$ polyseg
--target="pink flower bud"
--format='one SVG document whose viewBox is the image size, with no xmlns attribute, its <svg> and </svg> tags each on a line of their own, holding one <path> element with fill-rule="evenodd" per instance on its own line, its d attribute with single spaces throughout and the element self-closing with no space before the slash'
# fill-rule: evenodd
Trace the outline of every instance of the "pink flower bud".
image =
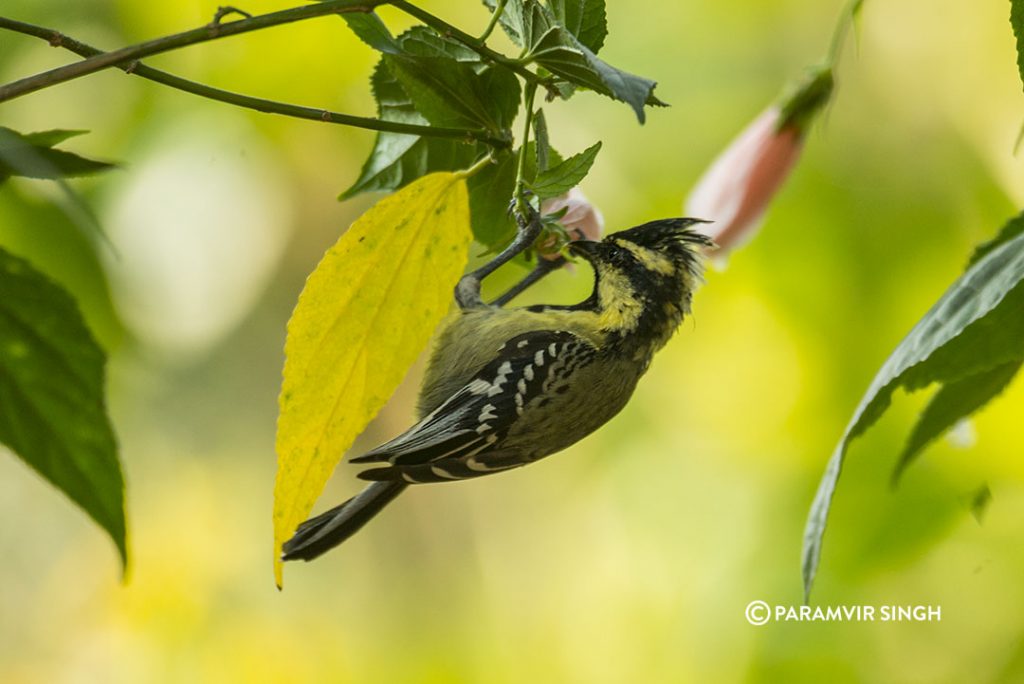
<svg viewBox="0 0 1024 684">
<path fill-rule="evenodd" d="M 714 256 L 721 256 L 748 241 L 757 230 L 772 199 L 784 182 L 800 154 L 803 136 L 800 127 L 793 125 L 780 125 L 782 113 L 779 107 L 773 105 L 755 119 L 710 166 L 689 196 L 685 208 L 685 215 L 714 221 L 703 225 L 703 231 L 719 245 Z"/>
<path fill-rule="evenodd" d="M 578 187 L 574 187 L 566 193 L 557 197 L 545 200 L 541 203 L 541 215 L 550 215 L 566 209 L 565 214 L 558 220 L 568 233 L 571 240 L 588 240 L 597 241 L 601 239 L 604 227 L 603 215 L 587 198 Z M 540 251 L 545 258 L 556 259 L 559 255 L 555 253 L 544 253 L 544 248 L 554 247 L 553 241 L 549 241 L 542 245 Z"/>
</svg>

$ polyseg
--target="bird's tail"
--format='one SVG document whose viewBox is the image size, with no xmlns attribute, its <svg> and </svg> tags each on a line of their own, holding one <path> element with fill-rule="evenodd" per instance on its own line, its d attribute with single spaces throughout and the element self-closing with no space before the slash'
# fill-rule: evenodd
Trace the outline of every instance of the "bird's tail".
<svg viewBox="0 0 1024 684">
<path fill-rule="evenodd" d="M 295 560 L 312 560 L 349 538 L 404 490 L 407 485 L 401 481 L 373 482 L 361 492 L 340 505 L 304 522 L 298 527 L 294 536 L 283 545 L 282 559 L 286 561 Z"/>
</svg>

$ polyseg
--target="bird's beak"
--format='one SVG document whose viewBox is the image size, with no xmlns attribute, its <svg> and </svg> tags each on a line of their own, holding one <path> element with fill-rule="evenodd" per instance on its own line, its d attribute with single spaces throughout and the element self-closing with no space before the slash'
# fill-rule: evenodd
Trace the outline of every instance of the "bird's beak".
<svg viewBox="0 0 1024 684">
<path fill-rule="evenodd" d="M 569 251 L 585 258 L 589 261 L 593 261 L 598 252 L 601 243 L 599 242 L 586 240 L 572 241 L 568 246 Z"/>
</svg>

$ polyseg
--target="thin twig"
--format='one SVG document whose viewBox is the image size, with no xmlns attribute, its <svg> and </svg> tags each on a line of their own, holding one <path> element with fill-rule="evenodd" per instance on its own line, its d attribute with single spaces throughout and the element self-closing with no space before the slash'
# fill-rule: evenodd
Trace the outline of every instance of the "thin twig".
<svg viewBox="0 0 1024 684">
<path fill-rule="evenodd" d="M 518 161 L 513 200 L 518 221 L 521 225 L 528 213 L 527 201 L 524 195 L 526 159 L 533 116 L 533 109 L 536 90 L 536 84 L 528 83 L 525 87 L 523 95 L 524 113 L 524 125 Z"/>
<path fill-rule="evenodd" d="M 456 171 L 455 175 L 464 179 L 469 179 L 491 164 L 495 163 L 495 158 L 492 152 L 478 160 L 469 167 L 460 171 Z"/>
<path fill-rule="evenodd" d="M 433 29 L 462 43 L 489 61 L 512 71 L 528 82 L 543 86 L 549 90 L 553 89 L 553 79 L 545 79 L 532 72 L 524 65 L 489 48 L 481 41 L 424 10 L 403 0 L 324 0 L 316 4 L 305 5 L 223 24 L 214 22 L 199 28 L 158 38 L 110 52 L 105 52 L 75 63 L 53 69 L 0 86 L 0 103 L 45 88 L 109 68 L 132 63 L 146 57 L 217 39 L 327 15 L 357 12 L 370 12 L 380 5 L 388 4 L 422 21 Z"/>
<path fill-rule="evenodd" d="M 567 261 L 564 256 L 559 256 L 553 259 L 540 258 L 532 271 L 503 294 L 492 301 L 490 306 L 503 307 L 526 290 L 551 273 L 566 265 Z"/>
<path fill-rule="evenodd" d="M 497 25 L 506 5 L 507 0 L 497 0 L 496 6 L 489 22 L 481 36 L 477 39 L 480 43 L 484 43 L 489 37 Z"/>
<path fill-rule="evenodd" d="M 326 0 L 319 3 L 302 6 L 222 24 L 211 24 L 195 29 L 162 37 L 113 51 L 104 53 L 16 81 L 0 87 L 0 103 L 44 88 L 105 69 L 129 63 L 149 56 L 216 39 L 326 15 L 353 12 L 369 12 L 386 0 Z"/>
<path fill-rule="evenodd" d="M 356 127 L 373 130 L 440 138 L 461 139 L 468 142 L 477 141 L 497 148 L 508 147 L 509 142 L 495 137 L 484 130 L 445 128 L 388 121 L 373 118 L 361 117 L 320 109 L 262 99 L 207 86 L 134 61 L 126 65 L 117 65 L 124 71 L 176 89 L 210 99 L 262 112 Z M 0 17 L 0 29 L 5 29 L 43 39 L 55 47 L 61 47 L 88 59 L 105 53 L 101 50 L 51 29 Z"/>
<path fill-rule="evenodd" d="M 225 17 L 235 14 L 242 16 L 244 18 L 253 18 L 252 14 L 248 12 L 232 6 L 219 6 L 215 14 L 212 23 L 213 25 L 220 25 Z"/>
</svg>

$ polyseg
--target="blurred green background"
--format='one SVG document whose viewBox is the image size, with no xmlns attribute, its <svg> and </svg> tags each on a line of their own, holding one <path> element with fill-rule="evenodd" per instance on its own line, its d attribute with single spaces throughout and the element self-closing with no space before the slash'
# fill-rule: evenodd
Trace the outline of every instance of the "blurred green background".
<svg viewBox="0 0 1024 684">
<path fill-rule="evenodd" d="M 1024 165 L 1011 151 L 1024 113 L 1006 1 L 869 0 L 839 73 L 838 99 L 810 136 L 803 162 L 777 200 L 762 232 L 697 294 L 694 317 L 655 362 L 628 409 L 604 430 L 556 457 L 500 477 L 412 491 L 354 539 L 313 565 L 288 565 L 284 593 L 274 590 L 270 565 L 274 429 L 285 323 L 308 271 L 373 197 L 338 203 L 334 197 L 356 177 L 373 133 L 241 111 L 108 71 L 2 105 L 0 123 L 23 131 L 88 127 L 67 149 L 124 162 L 124 170 L 75 183 L 96 210 L 116 249 L 94 248 L 60 210 L 52 186 L 16 180 L 0 189 L 0 242 L 73 289 L 111 356 L 109 389 L 128 485 L 131 568 L 123 585 L 110 541 L 62 497 L 14 458 L 0 457 L 0 682 L 734 682 L 1024 682 L 1024 464 L 1021 459 L 1021 383 L 972 421 L 976 439 L 967 450 L 944 440 L 926 452 L 896 491 L 887 484 L 897 453 L 927 395 L 897 396 L 893 411 L 853 448 L 839 491 L 813 601 L 825 605 L 941 604 L 941 623 L 747 624 L 747 603 L 800 604 L 799 555 L 804 518 L 823 466 L 861 394 L 885 356 L 961 270 L 973 245 L 987 238 L 1024 203 Z M 840 1 L 689 0 L 685 2 L 609 3 L 608 62 L 659 81 L 657 94 L 673 108 L 652 111 L 642 128 L 627 107 L 588 93 L 546 108 L 553 144 L 567 154 L 603 139 L 604 148 L 584 188 L 614 230 L 678 213 L 687 191 L 721 147 L 826 49 Z M 246 93 L 359 114 L 373 114 L 367 79 L 376 57 L 332 17 L 197 46 L 147 62 L 195 79 Z M 212 17 L 218 1 L 5 0 L 2 12 L 110 48 L 201 25 Z M 7 81 L 72 59 L 37 39 L 1 34 L 0 80 Z M 410 422 L 417 370 L 355 448 L 395 435 Z M 422 3 L 472 33 L 482 29 L 488 16 L 475 1 Z M 531 299 L 567 301 L 589 290 L 589 273 L 553 276 Z M 356 491 L 355 468 L 343 463 L 321 500 L 330 506 Z M 969 497 L 986 482 L 994 498 L 981 524 L 970 514 Z M 252 13 L 284 8 L 286 1 L 245 0 Z M 396 30 L 409 22 L 386 9 L 381 14 Z"/>
</svg>

